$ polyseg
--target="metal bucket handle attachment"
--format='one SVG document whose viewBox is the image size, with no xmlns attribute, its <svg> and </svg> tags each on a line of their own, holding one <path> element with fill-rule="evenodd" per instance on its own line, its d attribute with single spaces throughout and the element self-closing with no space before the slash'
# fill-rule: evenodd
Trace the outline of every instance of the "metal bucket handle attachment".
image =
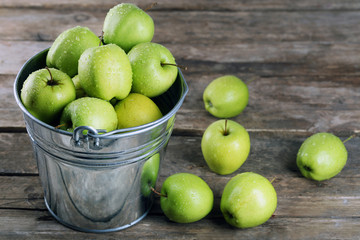
<svg viewBox="0 0 360 240">
<path fill-rule="evenodd" d="M 96 129 L 90 126 L 79 126 L 74 129 L 72 140 L 74 146 L 83 148 L 84 147 L 84 143 L 89 143 L 89 137 L 90 133 L 92 138 L 94 139 L 93 144 L 89 144 L 89 149 L 99 150 L 101 149 L 99 137 L 96 137 L 101 133 L 106 133 L 106 130 L 100 129 Z M 86 135 L 83 131 L 87 131 Z"/>
</svg>

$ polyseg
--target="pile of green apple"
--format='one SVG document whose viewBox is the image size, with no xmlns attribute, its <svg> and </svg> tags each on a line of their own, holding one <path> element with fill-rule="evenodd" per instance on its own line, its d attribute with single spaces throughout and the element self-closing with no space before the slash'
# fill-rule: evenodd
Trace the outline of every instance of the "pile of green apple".
<svg viewBox="0 0 360 240">
<path fill-rule="evenodd" d="M 240 228 L 254 227 L 265 223 L 275 212 L 277 205 L 277 194 L 271 182 L 261 175 L 251 172 L 245 172 L 232 177 L 225 186 L 221 198 L 220 209 L 226 221 L 233 226 Z M 245 128 L 236 122 L 226 119 L 221 119 L 209 125 L 202 136 L 201 147 L 204 159 L 210 169 L 217 174 L 224 175 L 233 173 L 240 168 L 248 157 L 250 149 L 250 140 L 249 135 Z M 347 151 L 343 142 L 335 135 L 328 133 L 317 133 L 306 139 L 301 146 L 298 152 L 296 161 L 301 173 L 307 178 L 319 181 L 327 180 L 337 175 L 344 167 L 347 161 Z M 249 97 L 247 85 L 240 79 L 234 76 L 226 75 L 213 80 L 204 90 L 203 97 L 205 108 L 209 113 L 218 118 L 230 118 L 238 115 L 247 107 Z M 168 205 L 162 208 L 176 221 L 176 213 L 168 210 Z M 189 214 L 205 217 L 194 207 Z M 208 200 L 203 202 L 212 208 L 212 201 Z M 202 188 L 193 183 L 191 188 Z M 170 187 L 165 185 L 164 195 Z M 209 187 L 204 185 L 203 190 Z M 161 203 L 166 202 L 163 198 Z"/>
<path fill-rule="evenodd" d="M 251 172 L 246 172 L 235 176 L 227 183 L 221 197 L 220 208 L 226 221 L 235 227 L 244 228 L 254 227 L 264 223 L 271 217 L 277 206 L 277 194 L 271 182 L 261 175 Z M 165 180 L 159 193 L 155 191 L 161 197 L 160 202 L 161 207 L 166 216 L 172 221 L 180 223 L 189 223 L 200 220 L 209 214 L 213 208 L 214 197 L 211 189 L 205 181 L 196 175 L 188 173 L 176 173 Z M 201 147 L 204 158 L 209 168 L 214 172 L 221 175 L 228 175 L 238 170 L 248 157 L 250 150 L 250 140 L 249 135 L 245 128 L 236 122 L 228 119 L 221 119 L 208 126 L 203 135 L 201 143 Z M 248 103 L 248 90 L 246 84 L 238 78 L 234 76 L 227 75 L 216 79 L 209 84 L 205 90 L 203 96 L 206 110 L 216 117 L 223 118 L 233 117 L 241 113 Z"/>
<path fill-rule="evenodd" d="M 115 6 L 108 11 L 103 26 L 103 33 L 100 39 L 89 28 L 78 26 L 64 31 L 55 39 L 46 56 L 46 67 L 30 74 L 23 84 L 21 91 L 21 100 L 26 109 L 36 118 L 48 124 L 70 132 L 80 126 L 89 126 L 109 132 L 117 129 L 134 127 L 155 121 L 164 115 L 151 98 L 161 95 L 169 89 L 175 81 L 178 73 L 178 69 L 173 56 L 167 48 L 160 44 L 151 42 L 154 34 L 154 23 L 152 19 L 145 11 L 130 3 L 123 3 Z"/>
<path fill-rule="evenodd" d="M 277 194 L 271 182 L 261 175 L 251 172 L 245 172 L 234 176 L 225 184 L 220 203 L 220 209 L 225 219 L 230 225 L 240 228 L 249 228 L 263 224 L 273 215 L 277 207 Z M 227 175 L 233 173 L 241 167 L 248 157 L 250 150 L 250 140 L 249 135 L 245 128 L 236 122 L 226 119 L 220 119 L 209 125 L 202 136 L 201 147 L 204 159 L 210 170 L 221 175 Z M 189 223 L 202 219 L 212 210 L 214 198 L 211 190 L 205 181 L 195 175 L 187 173 L 177 173 L 167 178 L 162 186 L 160 203 L 163 211 L 170 220 L 181 223 Z M 307 178 L 319 181 L 327 180 L 337 175 L 344 167 L 347 161 L 347 151 L 343 142 L 335 135 L 328 133 L 318 133 L 311 136 L 304 141 L 298 152 L 296 162 L 301 173 Z M 234 76 L 228 75 L 213 80 L 204 90 L 203 97 L 205 108 L 212 115 L 219 118 L 227 118 L 234 117 L 241 113 L 247 105 L 249 96 L 246 84 L 240 79 Z"/>
</svg>

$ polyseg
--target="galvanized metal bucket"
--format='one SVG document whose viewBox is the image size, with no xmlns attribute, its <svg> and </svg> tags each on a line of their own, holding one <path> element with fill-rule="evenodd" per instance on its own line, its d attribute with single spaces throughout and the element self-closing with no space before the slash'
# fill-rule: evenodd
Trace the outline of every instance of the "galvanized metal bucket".
<svg viewBox="0 0 360 240">
<path fill-rule="evenodd" d="M 149 183 L 154 184 L 157 178 L 159 163 L 164 158 L 165 150 L 173 128 L 176 114 L 183 102 L 189 88 L 180 70 L 176 80 L 172 87 L 165 94 L 153 99 L 164 114 L 162 118 L 146 125 L 99 134 L 97 130 L 86 126 L 75 129 L 73 133 L 57 129 L 38 120 L 27 111 L 20 99 L 20 93 L 23 83 L 31 72 L 45 67 L 47 48 L 28 60 L 21 69 L 14 82 L 14 93 L 17 103 L 22 110 L 28 134 L 31 139 L 42 185 L 43 186 L 45 203 L 51 214 L 61 223 L 74 229 L 87 232 L 108 232 L 120 230 L 131 226 L 138 222 L 145 217 L 151 208 L 153 201 L 153 194 L 149 189 Z M 88 130 L 88 134 L 84 135 L 84 129 Z M 153 158 L 161 158 L 153 162 Z"/>
</svg>

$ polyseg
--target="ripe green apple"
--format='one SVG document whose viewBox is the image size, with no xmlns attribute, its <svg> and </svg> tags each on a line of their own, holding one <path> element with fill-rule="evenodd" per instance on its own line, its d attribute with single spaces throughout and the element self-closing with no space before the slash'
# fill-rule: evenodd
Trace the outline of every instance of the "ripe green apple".
<svg viewBox="0 0 360 240">
<path fill-rule="evenodd" d="M 201 147 L 204 158 L 210 169 L 216 173 L 223 175 L 232 173 L 238 169 L 244 163 L 248 156 L 250 151 L 250 138 L 248 133 L 245 128 L 236 122 L 229 120 L 218 120 L 209 125 L 202 136 Z"/>
<path fill-rule="evenodd" d="M 58 69 L 66 73 L 71 77 L 75 76 L 78 72 L 78 61 L 82 53 L 87 49 L 93 47 L 98 46 L 100 42 L 99 38 L 89 29 L 86 27 L 82 27 L 78 26 L 67 30 L 61 33 L 55 40 L 49 50 L 46 60 L 46 65 L 49 67 L 53 67 Z"/>
<path fill-rule="evenodd" d="M 61 71 L 53 68 L 48 69 L 40 69 L 30 74 L 23 84 L 21 91 L 21 100 L 27 110 L 36 118 L 48 124 L 55 124 L 58 120 L 65 106 L 74 100 L 76 95 L 74 84 L 69 76 Z"/>
<path fill-rule="evenodd" d="M 197 221 L 205 217 L 212 210 L 214 198 L 212 191 L 206 182 L 196 175 L 188 173 L 177 173 L 167 178 L 162 185 L 160 202 L 161 208 L 165 215 L 172 221 L 180 223 L 189 223 Z"/>
<path fill-rule="evenodd" d="M 75 100 L 67 105 L 64 109 L 60 119 L 60 123 L 61 129 L 72 132 L 76 127 L 83 126 L 88 126 L 92 127 L 96 129 L 106 130 L 108 132 L 115 130 L 117 127 L 117 116 L 115 111 L 112 105 L 108 102 L 97 98 L 88 97 L 84 97 Z"/>
<path fill-rule="evenodd" d="M 107 45 L 99 46 L 87 49 L 81 56 L 79 60 L 78 74 L 80 79 L 81 86 L 87 94 L 89 96 L 98 98 L 109 101 L 114 98 L 120 100 L 125 98 L 130 93 L 132 82 L 132 69 L 128 58 L 125 52 L 121 48 L 114 44 L 109 44 Z"/>
<path fill-rule="evenodd" d="M 212 81 L 205 89 L 203 95 L 203 100 L 205 105 L 205 109 L 214 116 L 220 118 L 229 118 L 234 117 L 241 113 L 245 108 L 248 104 L 249 94 L 247 86 L 242 80 L 234 76 L 230 75 L 226 75 L 218 78 Z"/>
<path fill-rule="evenodd" d="M 225 186 L 221 199 L 220 208 L 226 221 L 231 225 L 240 228 L 248 228 L 260 225 L 266 222 L 273 214 L 277 206 L 277 195 L 275 190 L 271 183 L 264 177 L 258 174 L 249 172 L 239 174 L 232 178 Z"/>
<path fill-rule="evenodd" d="M 161 44 L 147 42 L 139 44 L 132 48 L 128 55 L 133 72 L 133 79 L 132 92 L 139 93 L 149 97 L 156 97 L 167 91 L 175 81 L 178 73 L 178 67 L 167 64 L 175 64 L 175 59 L 169 50 Z"/>
<path fill-rule="evenodd" d="M 149 42 L 152 40 L 154 33 L 154 23 L 151 17 L 145 12 L 139 8 L 135 5 L 130 3 L 122 3 L 115 6 L 109 10 L 105 18 L 103 29 L 104 35 L 103 37 L 106 44 L 112 43 L 117 45 L 121 47 L 127 53 L 131 48 L 137 44 L 145 42 Z"/>
<path fill-rule="evenodd" d="M 72 79 L 73 82 L 75 87 L 76 93 L 76 98 L 79 98 L 87 96 L 86 93 L 82 87 L 81 87 L 79 75 L 75 75 Z"/>
<path fill-rule="evenodd" d="M 160 110 L 156 104 L 149 98 L 141 94 L 135 93 L 130 93 L 127 97 L 119 102 L 115 106 L 115 110 L 117 114 L 118 120 L 118 129 L 127 128 L 138 126 L 148 123 L 152 122 L 159 119 L 163 116 Z"/>
<path fill-rule="evenodd" d="M 331 178 L 338 174 L 343 168 L 346 165 L 348 153 L 342 141 L 336 136 L 330 133 L 318 133 L 311 136 L 304 141 L 299 150 L 297 156 L 297 165 L 301 172 L 303 176 L 307 178 L 319 181 L 326 180 Z"/>
<path fill-rule="evenodd" d="M 146 197 L 150 195 L 152 191 L 151 192 L 151 188 L 154 188 L 157 180 L 159 170 L 160 162 L 160 154 L 156 153 L 145 162 L 143 168 L 142 167 L 141 180 L 141 193 Z"/>
</svg>

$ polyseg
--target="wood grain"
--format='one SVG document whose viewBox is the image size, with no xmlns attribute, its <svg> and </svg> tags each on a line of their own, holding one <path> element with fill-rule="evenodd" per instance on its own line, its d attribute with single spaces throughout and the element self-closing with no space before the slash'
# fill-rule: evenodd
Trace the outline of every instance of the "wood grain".
<svg viewBox="0 0 360 240">
<path fill-rule="evenodd" d="M 177 172 L 187 172 L 195 174 L 203 178 L 213 190 L 215 198 L 214 209 L 208 218 L 218 218 L 222 217 L 219 207 L 220 200 L 223 189 L 230 178 L 241 172 L 255 171 L 271 180 L 275 178 L 273 183 L 278 195 L 278 207 L 275 213 L 276 217 L 324 217 L 333 216 L 346 218 L 347 217 L 359 217 L 360 194 L 357 190 L 359 187 L 358 174 L 359 163 L 355 160 L 359 152 L 358 146 L 360 139 L 355 138 L 345 143 L 350 154 L 348 163 L 342 172 L 335 178 L 322 182 L 316 182 L 303 178 L 296 167 L 296 154 L 304 138 L 291 136 L 273 137 L 263 136 L 259 134 L 251 134 L 252 146 L 249 158 L 239 170 L 232 174 L 225 176 L 218 175 L 210 171 L 202 157 L 199 137 L 189 137 L 173 136 L 169 143 L 165 159 L 162 163 L 157 188 L 160 189 L 162 184 L 167 177 Z M 8 173 L 9 176 L 0 177 L 0 190 L 3 194 L 0 200 L 0 209 L 15 209 L 44 210 L 43 194 L 35 164 L 35 160 L 29 157 L 27 162 L 13 156 L 3 159 L 1 173 Z M 28 149 L 24 152 L 30 152 L 31 148 L 26 134 L 1 134 L 2 143 L 9 143 L 12 135 L 14 140 L 20 143 L 19 145 L 10 144 L 4 146 L 1 152 L 10 147 L 7 151 L 14 152 L 22 156 L 22 149 Z M 161 215 L 158 198 L 150 215 Z M 9 175 L 11 172 L 16 174 L 15 166 L 23 175 L 15 177 Z"/>
<path fill-rule="evenodd" d="M 270 2 L 266 0 L 242 1 L 231 0 L 225 1 L 202 0 L 198 1 L 185 0 L 179 1 L 163 0 L 158 2 L 156 9 L 163 11 L 179 10 L 186 11 L 198 10 L 207 11 L 273 11 L 275 10 L 288 11 L 316 10 L 333 11 L 359 10 L 360 6 L 359 2 L 355 0 L 346 0 L 342 1 L 330 0 L 319 0 L 315 2 L 310 0 L 306 0 L 299 2 L 295 2 L 291 0 L 273 0 Z M 24 0 L 2 0 L 0 6 L 8 8 L 39 8 L 43 9 L 52 8 L 67 10 L 77 8 L 91 11 L 102 10 L 106 10 L 119 3 L 118 1 L 112 0 L 106 0 L 99 4 L 99 2 L 95 0 L 76 1 L 66 0 L 61 2 L 53 0 L 42 0 L 29 2 Z M 152 3 L 154 1 L 135 0 L 130 2 L 132 2 L 144 8 Z"/>
<path fill-rule="evenodd" d="M 306 139 L 306 134 L 286 133 L 288 134 L 276 133 L 268 134 L 261 132 L 250 132 L 251 146 L 251 150 L 248 159 L 243 165 L 240 170 L 231 175 L 232 176 L 237 173 L 247 171 L 255 171 L 270 178 L 277 177 L 281 178 L 290 177 L 299 177 L 301 176 L 296 166 L 296 154 L 302 143 Z M 162 165 L 161 176 L 165 177 L 181 171 L 191 172 L 200 176 L 209 178 L 218 176 L 209 170 L 203 158 L 201 151 L 201 136 L 196 136 L 190 137 L 173 135 L 169 143 L 167 149 L 166 158 Z M 25 133 L 0 133 L 0 172 L 3 174 L 34 175 L 38 174 L 36 165 L 29 136 Z M 358 173 L 359 163 L 356 159 L 360 152 L 359 146 L 360 140 L 357 136 L 346 143 L 346 147 L 349 153 L 348 163 L 339 176 L 344 178 L 349 177 L 360 177 L 360 173 Z"/>
<path fill-rule="evenodd" d="M 234 239 L 240 238 L 245 239 L 309 239 L 310 234 L 315 239 L 354 239 L 358 236 L 357 230 L 360 225 L 356 219 L 338 218 L 289 218 L 275 217 L 263 225 L 257 228 L 257 231 L 250 229 L 241 230 L 232 228 L 220 218 L 211 219 L 207 218 L 200 221 L 196 224 L 177 224 L 170 222 L 163 216 L 152 215 L 146 218 L 136 225 L 123 231 L 99 235 L 72 231 L 61 225 L 52 219 L 48 212 L 44 211 L 0 210 L 0 221 L 9 223 L 7 228 L 0 224 L 0 239 L 12 238 L 21 239 L 65 239 L 69 238 L 84 239 L 99 239 L 130 238 L 153 239 L 193 239 L 204 238 L 215 239 L 219 238 Z M 216 231 L 210 231 L 207 229 L 216 229 Z M 156 225 L 156 231 L 153 230 Z M 174 228 L 178 230 L 173 231 Z M 307 229 L 307 231 L 302 230 Z"/>
<path fill-rule="evenodd" d="M 184 43 L 188 45 L 203 43 L 209 45 L 209 42 L 226 44 L 253 43 L 255 38 L 257 43 L 266 42 L 339 42 L 359 42 L 360 33 L 354 30 L 359 22 L 360 16 L 359 12 L 339 11 L 279 11 L 275 12 L 261 11 L 242 11 L 238 12 L 220 11 L 187 11 L 174 10 L 170 11 L 153 11 L 149 12 L 155 23 L 155 33 L 153 41 L 164 43 Z M 76 8 L 65 11 L 59 11 L 55 9 L 17 9 L 0 9 L 0 19 L 4 26 L 0 30 L 0 39 L 12 41 L 53 41 L 62 31 L 79 25 L 89 27 L 95 34 L 100 35 L 107 10 L 97 11 L 86 11 Z"/>
<path fill-rule="evenodd" d="M 360 88 L 356 77 L 293 77 L 282 77 L 260 77 L 248 84 L 250 97 L 248 106 L 243 113 L 232 119 L 244 125 L 249 131 L 258 131 L 262 129 L 269 131 L 292 131 L 307 132 L 330 131 L 342 136 L 348 136 L 359 131 L 360 127 L 358 103 Z M 189 85 L 190 91 L 177 115 L 177 119 L 174 132 L 185 130 L 189 135 L 192 130 L 194 134 L 201 135 L 208 125 L 217 120 L 205 110 L 202 97 L 204 89 L 212 80 L 221 75 L 217 74 L 200 76 L 190 73 L 184 73 Z M 0 75 L 1 92 L 0 100 L 5 103 L 0 108 L 3 117 L 0 120 L 0 128 L 9 129 L 16 127 L 21 128 L 25 127 L 21 111 L 13 96 L 13 89 L 14 75 Z M 244 74 L 246 80 L 251 78 Z M 242 76 L 238 71 L 237 76 Z"/>
<path fill-rule="evenodd" d="M 30 140 L 26 132 L 22 114 L 13 95 L 13 83 L 21 67 L 31 56 L 48 47 L 61 32 L 77 25 L 87 26 L 97 34 L 101 31 L 104 18 L 108 9 L 120 2 L 112 0 L 49 1 L 1 0 L 0 5 L 0 196 L 0 239 L 215 239 L 358 239 L 360 223 L 359 139 L 360 57 L 360 2 L 355 0 L 306 0 L 302 1 L 282 0 L 225 1 L 203 0 L 160 1 L 157 6 L 148 12 L 153 17 L 155 24 L 154 42 L 161 43 L 171 51 L 179 64 L 186 65 L 189 69 L 183 72 L 190 90 L 176 117 L 175 127 L 160 172 L 156 188 L 159 189 L 167 177 L 177 172 L 188 172 L 198 175 L 206 181 L 214 192 L 215 199 L 213 211 L 202 220 L 191 224 L 177 224 L 169 221 L 162 213 L 159 198 L 155 199 L 154 205 L 148 216 L 135 226 L 119 232 L 99 235 L 77 232 L 64 227 L 51 217 L 44 204 L 42 188 Z M 244 126 L 251 135 L 251 151 L 247 160 L 239 170 L 227 176 L 220 176 L 210 171 L 203 158 L 200 147 L 202 134 L 209 124 L 217 120 L 204 109 L 202 95 L 205 88 L 213 79 L 226 74 L 236 75 L 247 83 L 250 95 L 248 107 L 239 116 L 231 118 Z M 278 196 L 278 206 L 272 218 L 260 227 L 243 230 L 230 227 L 223 218 L 219 207 L 222 191 L 227 182 L 235 175 L 247 171 L 257 172 L 272 181 Z M 344 140 L 352 134 L 356 136 L 345 144 L 349 154 L 347 164 L 341 173 L 328 181 L 316 182 L 303 178 L 296 166 L 296 154 L 301 144 L 309 135 L 320 131 L 332 132 Z M 152 1 L 136 0 L 132 1 L 145 9 Z"/>
</svg>

